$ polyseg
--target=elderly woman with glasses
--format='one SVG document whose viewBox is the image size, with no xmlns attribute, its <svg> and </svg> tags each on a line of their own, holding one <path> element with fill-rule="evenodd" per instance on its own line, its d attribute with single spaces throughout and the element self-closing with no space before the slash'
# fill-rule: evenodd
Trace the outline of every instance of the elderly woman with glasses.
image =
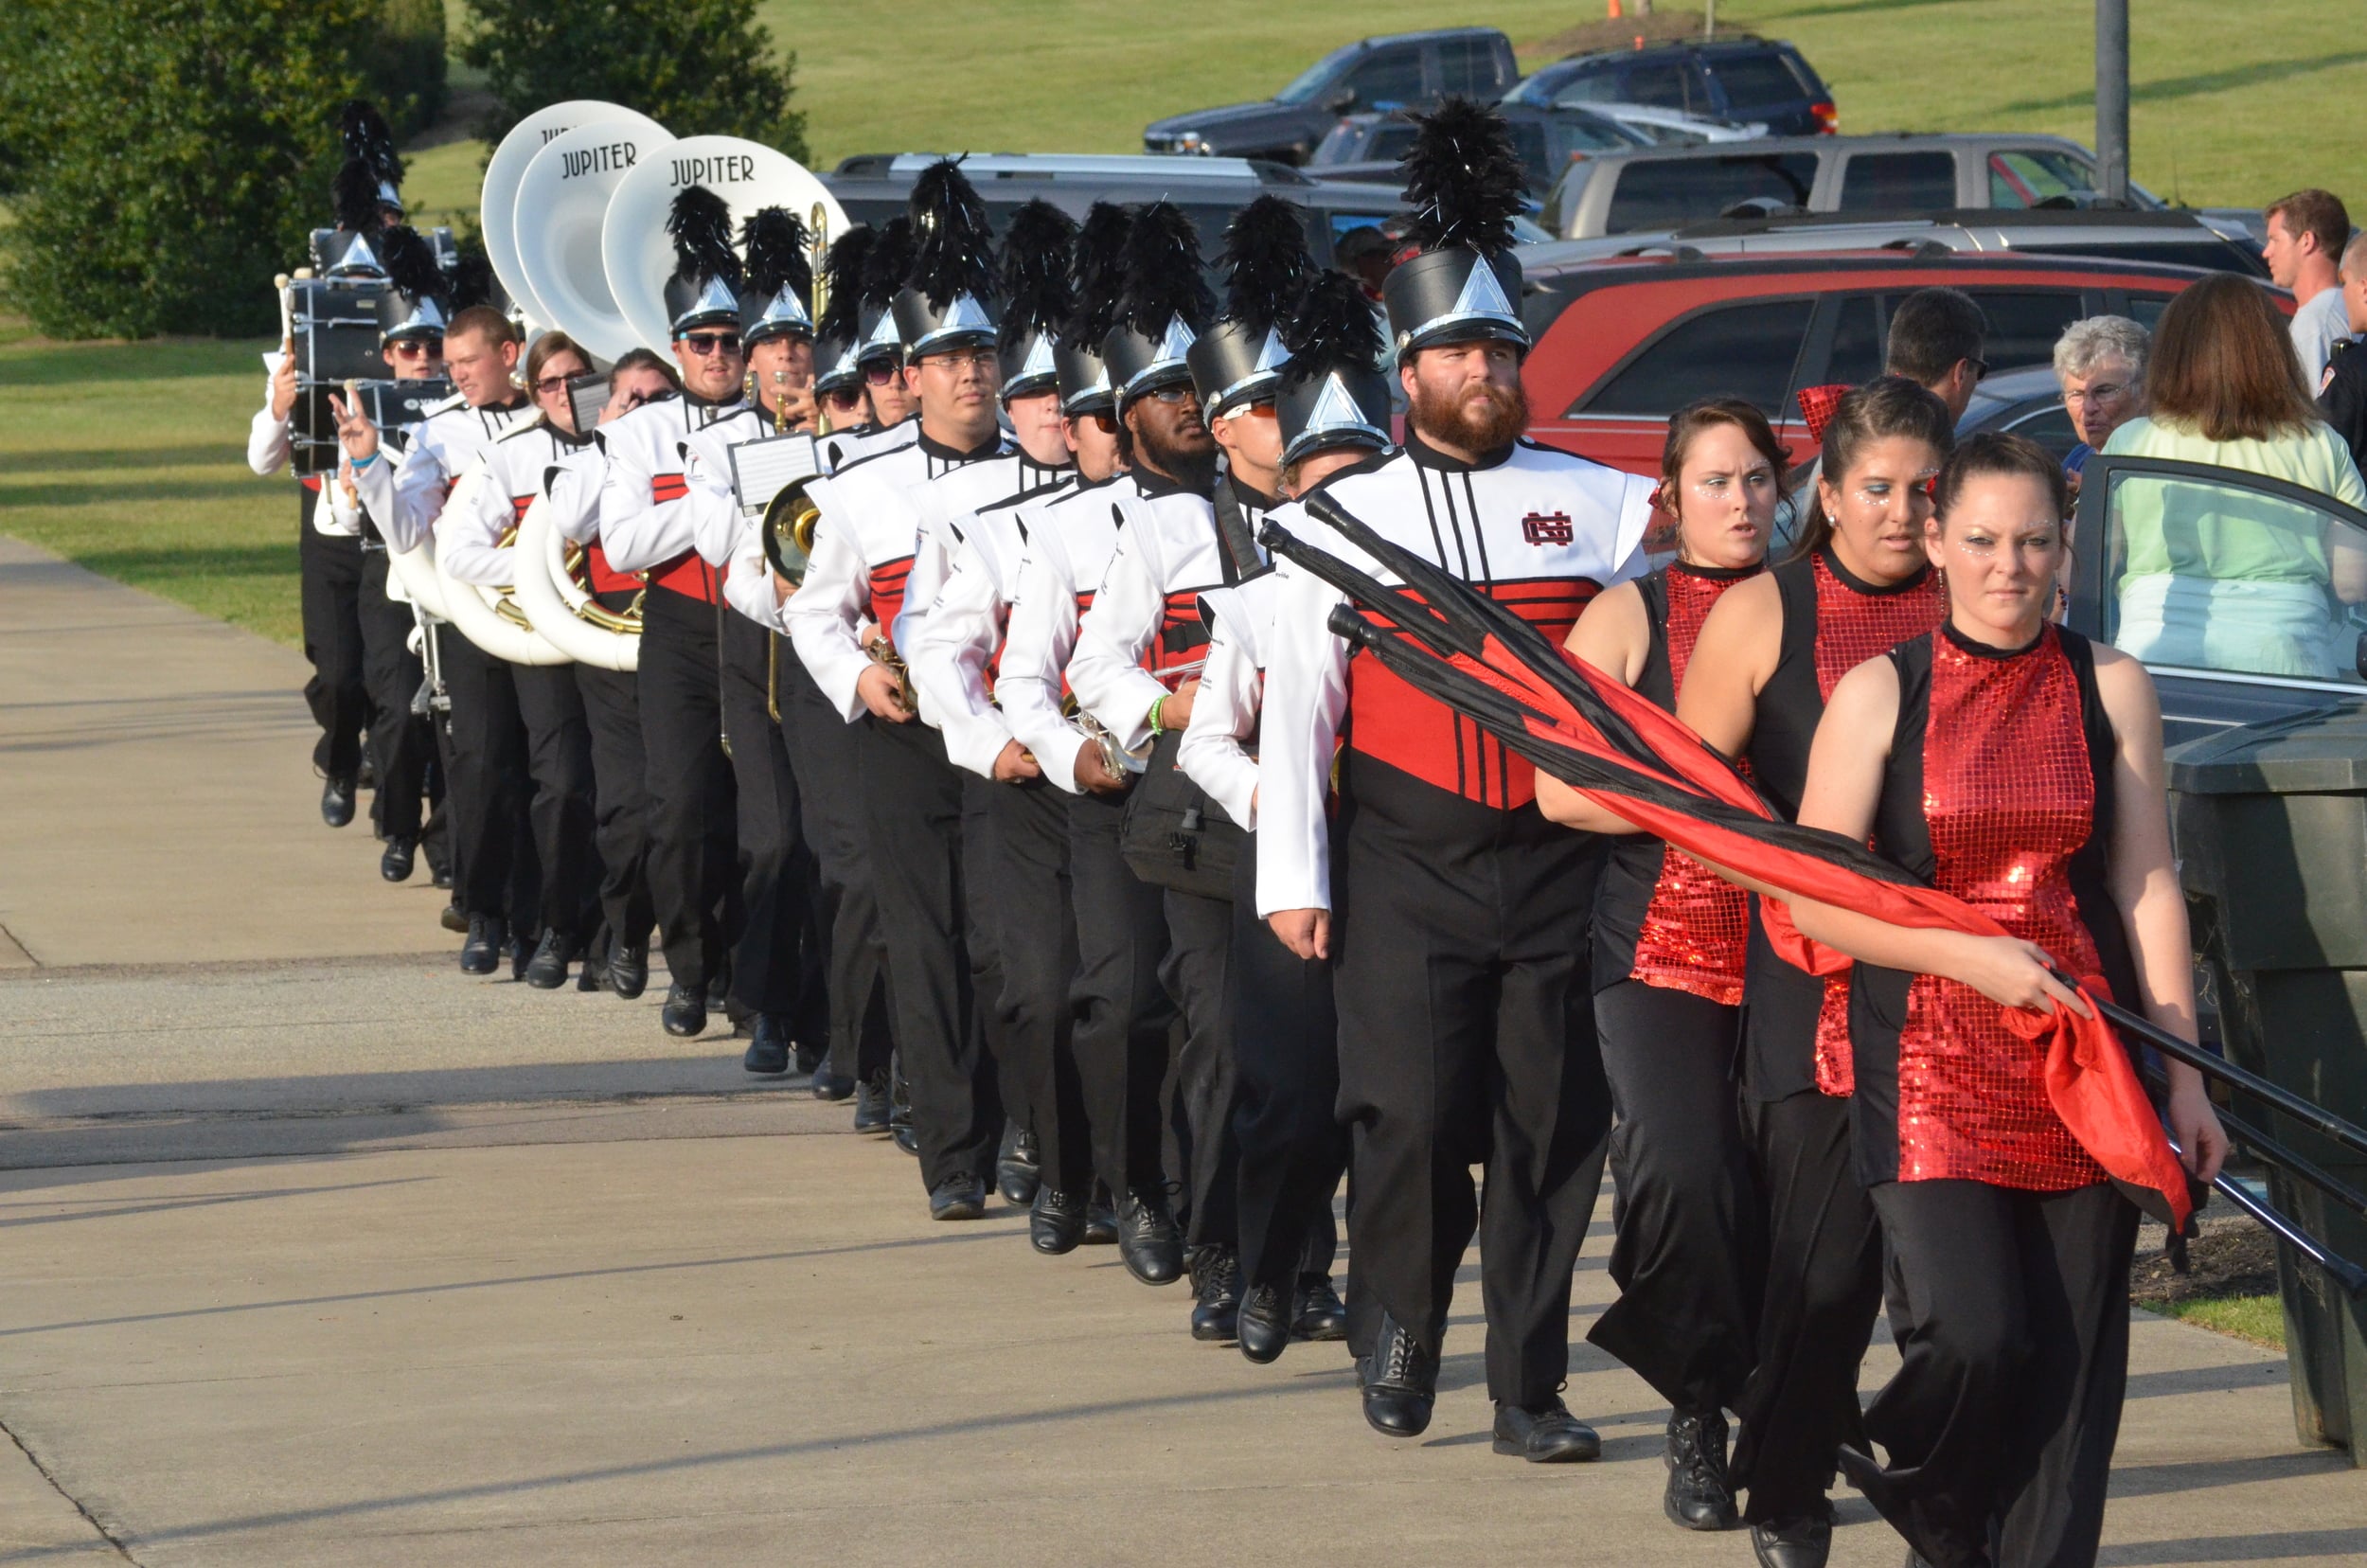
<svg viewBox="0 0 2367 1568">
<path fill-rule="evenodd" d="M 2145 380 L 2150 339 L 2145 328 L 2124 316 L 2101 315 L 2078 320 L 2066 329 L 2054 349 L 2054 365 L 2061 387 L 2064 406 L 2081 440 L 2062 460 L 2066 472 L 2075 477 L 2082 472 L 2089 457 L 2124 423 L 2147 412 Z"/>
</svg>

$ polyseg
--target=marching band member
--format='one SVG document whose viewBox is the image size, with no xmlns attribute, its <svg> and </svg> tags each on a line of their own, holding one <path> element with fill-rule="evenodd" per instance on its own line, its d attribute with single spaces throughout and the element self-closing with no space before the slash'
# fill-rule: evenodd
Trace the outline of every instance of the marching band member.
<svg viewBox="0 0 2367 1568">
<path fill-rule="evenodd" d="M 1599 841 L 1555 828 L 1535 809 L 1534 769 L 1469 723 L 1350 651 L 1326 624 L 1339 595 L 1287 564 L 1277 577 L 1260 761 L 1258 908 L 1294 953 L 1333 958 L 1341 1048 L 1341 1105 L 1354 1134 L 1358 1276 L 1379 1313 L 1362 1366 L 1365 1417 L 1385 1435 L 1415 1436 L 1428 1427 L 1454 1274 L 1478 1225 L 1496 1451 L 1542 1462 L 1594 1458 L 1600 1439 L 1562 1405 L 1572 1270 L 1595 1193 L 1611 1111 L 1591 1021 L 1585 934 L 1601 856 Z M 1410 550 L 1432 557 L 1558 638 L 1597 591 L 1640 573 L 1649 484 L 1522 439 L 1521 275 L 1509 250 L 1522 177 L 1501 116 L 1455 98 L 1426 118 L 1407 164 L 1416 254 L 1389 275 L 1384 295 L 1410 408 L 1403 454 L 1331 478 L 1322 494 Z M 1327 806 L 1335 740 L 1341 742 L 1337 834 Z M 1312 528 L 1323 548 L 1371 564 L 1329 529 Z M 1487 1201 L 1480 1212 L 1468 1167 L 1485 1165 Z"/>
</svg>

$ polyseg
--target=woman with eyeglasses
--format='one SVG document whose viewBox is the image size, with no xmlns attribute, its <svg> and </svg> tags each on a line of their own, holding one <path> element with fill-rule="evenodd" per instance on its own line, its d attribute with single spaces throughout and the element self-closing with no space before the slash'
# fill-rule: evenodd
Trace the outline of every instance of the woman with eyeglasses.
<svg viewBox="0 0 2367 1568">
<path fill-rule="evenodd" d="M 1759 1560 L 1771 1568 L 1820 1568 L 1829 1554 L 1833 1516 L 1827 1497 L 1842 1444 L 1864 1442 L 1856 1381 L 1879 1296 L 1881 1252 L 1874 1213 L 1849 1162 L 1848 981 L 1824 982 L 1777 959 L 1753 909 L 1747 943 L 1739 1086 L 1743 1134 L 1766 1207 L 1767 1274 L 1753 1371 L 1735 1407 L 1743 1422 L 1730 1469 Z M 1720 753 L 1747 763 L 1760 791 L 1782 812 L 1796 812 L 1806 782 L 1810 740 L 1835 685 L 1856 665 L 1933 627 L 1943 603 L 1921 541 L 1931 511 L 1928 487 L 1952 445 L 1952 419 L 1938 396 L 1904 377 L 1886 376 L 1842 397 L 1824 432 L 1814 502 L 1791 558 L 1721 596 L 1703 622 L 1677 698 L 1677 715 Z"/>
</svg>

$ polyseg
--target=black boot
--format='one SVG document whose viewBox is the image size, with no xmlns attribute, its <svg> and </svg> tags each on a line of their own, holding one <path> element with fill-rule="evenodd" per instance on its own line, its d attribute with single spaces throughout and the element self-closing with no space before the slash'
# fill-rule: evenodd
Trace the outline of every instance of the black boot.
<svg viewBox="0 0 2367 1568">
<path fill-rule="evenodd" d="M 649 975 L 648 945 L 646 939 L 635 941 L 618 939 L 612 942 L 608 963 L 608 972 L 612 988 L 619 998 L 628 1001 L 636 999 L 646 990 Z"/>
<path fill-rule="evenodd" d="M 383 880 L 397 883 L 406 882 L 414 871 L 416 842 L 410 838 L 397 837 L 388 840 L 382 855 L 381 870 Z"/>
<path fill-rule="evenodd" d="M 1237 1336 L 1243 1355 L 1254 1363 L 1267 1365 L 1279 1358 L 1292 1335 L 1291 1292 L 1274 1285 L 1253 1285 L 1238 1305 Z"/>
<path fill-rule="evenodd" d="M 1040 1186 L 1034 1198 L 1030 1215 L 1029 1237 L 1035 1251 L 1049 1256 L 1062 1256 L 1076 1249 L 1083 1238 L 1088 1205 L 1085 1199 L 1046 1185 Z"/>
<path fill-rule="evenodd" d="M 997 1161 L 997 1185 L 1002 1195 L 1010 1204 L 1023 1206 L 1032 1203 L 1041 1184 L 1041 1159 L 1039 1143 L 1032 1130 L 1020 1129 L 1010 1140 L 1007 1148 Z"/>
<path fill-rule="evenodd" d="M 1211 1247 L 1201 1249 L 1201 1256 L 1193 1272 L 1197 1297 L 1190 1317 L 1190 1331 L 1195 1340 L 1216 1344 L 1237 1339 L 1242 1296 L 1237 1255 L 1230 1248 Z"/>
<path fill-rule="evenodd" d="M 349 826 L 355 814 L 356 781 L 353 775 L 329 775 L 325 780 L 320 804 L 323 821 L 333 829 Z"/>
<path fill-rule="evenodd" d="M 1346 1338 L 1347 1312 L 1326 1275 L 1302 1274 L 1297 1285 L 1298 1307 L 1290 1327 L 1297 1337 L 1310 1341 L 1339 1341 Z"/>
<path fill-rule="evenodd" d="M 567 980 L 571 963 L 579 950 L 575 943 L 554 930 L 546 930 L 527 964 L 525 978 L 527 985 L 534 989 L 548 990 L 560 989 Z"/>
<path fill-rule="evenodd" d="M 873 1135 L 890 1132 L 891 1108 L 891 1092 L 884 1072 L 858 1083 L 854 1093 L 853 1130 L 858 1133 Z"/>
<path fill-rule="evenodd" d="M 1752 1524 L 1750 1533 L 1753 1549 L 1760 1568 L 1825 1568 L 1829 1556 L 1833 1529 L 1829 1514 L 1780 1518 Z"/>
<path fill-rule="evenodd" d="M 675 982 L 670 985 L 662 1011 L 662 1025 L 667 1034 L 679 1038 L 694 1038 L 705 1030 L 707 1014 L 702 994 L 696 989 Z"/>
<path fill-rule="evenodd" d="M 1680 1412 L 1673 1414 L 1667 1427 L 1665 1459 L 1668 1471 L 1663 1509 L 1671 1522 L 1689 1530 L 1715 1531 L 1730 1529 L 1737 1523 L 1737 1513 L 1727 1473 L 1728 1427 L 1721 1411 Z"/>
<path fill-rule="evenodd" d="M 1181 1234 L 1162 1193 L 1154 1189 L 1131 1189 L 1126 1195 L 1118 1214 L 1117 1241 L 1123 1262 L 1134 1278 L 1147 1285 L 1161 1286 L 1176 1281 L 1183 1274 L 1183 1245 Z"/>
<path fill-rule="evenodd" d="M 1563 1463 L 1593 1460 L 1600 1456 L 1601 1441 L 1594 1430 L 1574 1417 L 1557 1396 L 1537 1408 L 1505 1402 L 1498 1404 L 1495 1420 L 1493 1449 L 1496 1453 L 1522 1457 L 1532 1463 Z"/>
<path fill-rule="evenodd" d="M 778 1014 L 763 1013 L 756 1018 L 750 1043 L 743 1057 L 743 1067 L 748 1073 L 768 1077 L 786 1076 L 790 1067 L 791 1050 L 787 1024 Z"/>
<path fill-rule="evenodd" d="M 498 971 L 502 952 L 507 938 L 507 924 L 500 916 L 472 915 L 469 918 L 467 939 L 461 951 L 459 962 L 462 972 L 476 975 L 490 975 Z"/>
<path fill-rule="evenodd" d="M 1377 1432 L 1395 1437 L 1418 1437 L 1429 1426 L 1434 1404 L 1437 1365 L 1435 1355 L 1424 1350 L 1410 1332 L 1384 1312 L 1379 1327 L 1375 1351 L 1359 1368 L 1363 1373 L 1362 1404 L 1366 1420 Z"/>
</svg>

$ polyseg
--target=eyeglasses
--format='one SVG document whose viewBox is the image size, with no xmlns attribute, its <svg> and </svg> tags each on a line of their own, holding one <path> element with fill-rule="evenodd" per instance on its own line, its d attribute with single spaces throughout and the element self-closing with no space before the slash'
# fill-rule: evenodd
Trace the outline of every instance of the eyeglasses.
<svg viewBox="0 0 2367 1568">
<path fill-rule="evenodd" d="M 406 338 L 387 345 L 386 352 L 404 359 L 440 356 L 443 347 L 441 338 Z"/>
<path fill-rule="evenodd" d="M 1191 401 L 1194 397 L 1193 387 L 1187 383 L 1176 383 L 1151 389 L 1140 395 L 1165 404 L 1171 405 Z"/>
<path fill-rule="evenodd" d="M 954 350 L 930 354 L 922 361 L 922 365 L 934 365 L 957 374 L 969 369 L 978 369 L 992 373 L 999 370 L 1000 361 L 996 351 L 992 347 L 968 350 Z"/>
<path fill-rule="evenodd" d="M 866 364 L 863 368 L 863 379 L 870 386 L 886 386 L 898 381 L 900 375 L 900 368 L 892 362 Z"/>
<path fill-rule="evenodd" d="M 2130 389 L 2127 384 L 2106 383 L 2086 387 L 2067 390 L 2063 395 L 2066 404 L 2076 404 L 2114 401 L 2127 394 Z"/>
<path fill-rule="evenodd" d="M 540 378 L 532 383 L 532 389 L 539 396 L 553 396 L 563 390 L 573 376 L 562 373 Z"/>
<path fill-rule="evenodd" d="M 680 340 L 695 356 L 703 357 L 717 353 L 735 354 L 740 352 L 741 341 L 737 333 L 717 334 L 689 334 Z"/>
</svg>

